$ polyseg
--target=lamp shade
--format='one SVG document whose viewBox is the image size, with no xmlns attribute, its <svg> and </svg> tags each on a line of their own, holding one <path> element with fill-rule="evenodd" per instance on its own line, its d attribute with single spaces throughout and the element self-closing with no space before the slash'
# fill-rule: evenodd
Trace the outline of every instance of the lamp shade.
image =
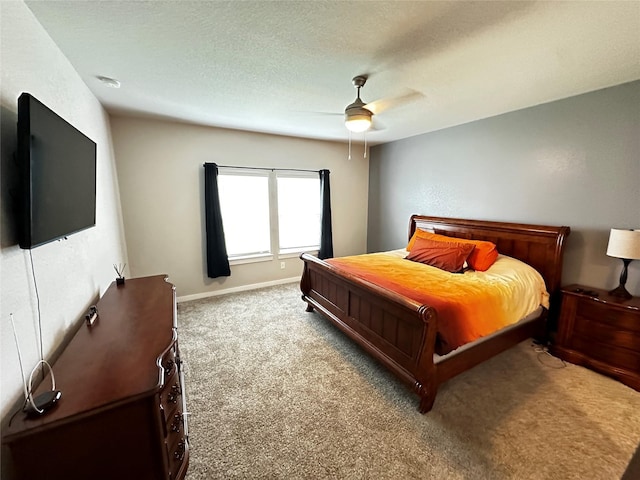
<svg viewBox="0 0 640 480">
<path fill-rule="evenodd" d="M 607 251 L 606 254 L 611 257 L 636 260 L 640 259 L 640 230 L 611 229 L 610 234 Z"/>
</svg>

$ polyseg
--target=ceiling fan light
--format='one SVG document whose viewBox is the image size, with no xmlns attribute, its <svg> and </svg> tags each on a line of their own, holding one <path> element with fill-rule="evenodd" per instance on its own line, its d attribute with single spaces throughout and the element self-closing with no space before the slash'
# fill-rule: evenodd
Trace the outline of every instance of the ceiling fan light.
<svg viewBox="0 0 640 480">
<path fill-rule="evenodd" d="M 345 124 L 346 128 L 352 132 L 357 133 L 363 132 L 367 130 L 371 127 L 371 115 L 357 115 L 350 115 L 345 118 Z"/>
</svg>

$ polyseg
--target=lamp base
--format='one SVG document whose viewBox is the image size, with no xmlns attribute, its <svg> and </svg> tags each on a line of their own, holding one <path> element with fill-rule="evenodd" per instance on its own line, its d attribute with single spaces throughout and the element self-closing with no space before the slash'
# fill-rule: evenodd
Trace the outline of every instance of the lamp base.
<svg viewBox="0 0 640 480">
<path fill-rule="evenodd" d="M 632 295 L 628 292 L 623 284 L 620 284 L 619 286 L 612 290 L 608 292 L 610 294 L 609 295 L 625 299 L 631 299 Z"/>
</svg>

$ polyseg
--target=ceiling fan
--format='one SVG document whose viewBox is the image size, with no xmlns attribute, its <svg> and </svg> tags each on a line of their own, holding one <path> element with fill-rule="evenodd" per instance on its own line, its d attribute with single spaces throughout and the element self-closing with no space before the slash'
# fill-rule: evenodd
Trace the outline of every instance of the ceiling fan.
<svg viewBox="0 0 640 480">
<path fill-rule="evenodd" d="M 360 97 L 360 89 L 367 83 L 368 75 L 365 74 L 356 76 L 352 79 L 352 83 L 357 90 L 357 96 L 353 103 L 349 104 L 345 109 L 345 125 L 348 130 L 355 133 L 364 132 L 372 128 L 373 116 L 385 110 L 424 96 L 422 93 L 412 90 L 407 93 L 396 97 L 379 100 L 365 104 Z"/>
<path fill-rule="evenodd" d="M 357 97 L 354 102 L 347 106 L 345 110 L 345 127 L 352 132 L 362 132 L 368 130 L 372 125 L 373 112 L 367 108 L 365 103 L 360 99 L 360 90 L 365 84 L 368 77 L 365 75 L 360 75 L 353 78 L 352 81 L 357 90 Z"/>
</svg>

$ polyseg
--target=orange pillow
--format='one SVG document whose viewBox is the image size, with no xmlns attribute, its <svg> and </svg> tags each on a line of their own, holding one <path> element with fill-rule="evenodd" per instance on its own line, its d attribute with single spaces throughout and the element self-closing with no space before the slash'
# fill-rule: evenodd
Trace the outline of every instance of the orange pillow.
<svg viewBox="0 0 640 480">
<path fill-rule="evenodd" d="M 417 238 L 427 239 L 435 241 L 471 244 L 476 246 L 467 260 L 470 267 L 477 271 L 486 271 L 496 260 L 498 256 L 498 251 L 496 245 L 490 241 L 472 240 L 464 239 L 431 233 L 417 228 L 407 246 L 407 250 L 411 251 Z"/>
<path fill-rule="evenodd" d="M 406 259 L 417 262 L 423 263 L 453 273 L 461 272 L 464 264 L 476 246 L 464 243 L 444 242 L 429 240 L 418 237 L 415 241 L 412 249 Z"/>
</svg>

